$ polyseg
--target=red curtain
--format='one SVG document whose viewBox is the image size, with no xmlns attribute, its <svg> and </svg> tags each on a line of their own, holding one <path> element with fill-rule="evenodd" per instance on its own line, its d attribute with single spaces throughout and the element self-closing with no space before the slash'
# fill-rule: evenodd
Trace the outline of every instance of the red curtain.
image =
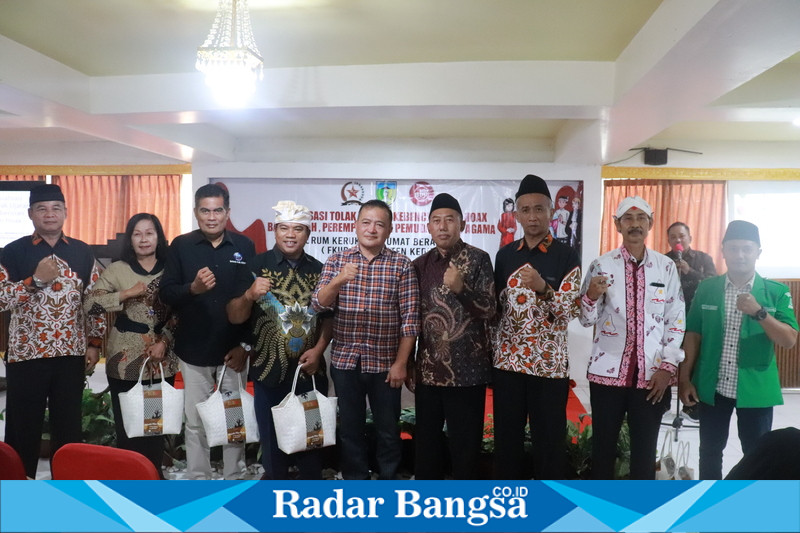
<svg viewBox="0 0 800 533">
<path fill-rule="evenodd" d="M 92 244 L 103 245 L 124 231 L 127 222 L 132 215 L 142 212 L 155 214 L 160 220 L 164 229 L 167 239 L 171 240 L 180 233 L 180 192 L 181 174 L 168 175 L 120 175 L 116 176 L 86 175 L 53 176 L 52 181 L 61 187 L 67 204 L 67 218 L 64 229 L 65 234 Z"/>
<path fill-rule="evenodd" d="M 46 176 L 34 175 L 0 175 L 0 181 L 44 181 Z"/>
<path fill-rule="evenodd" d="M 601 225 L 601 254 L 621 245 L 622 239 L 614 224 L 613 216 L 620 201 L 628 196 L 638 195 L 648 201 L 654 211 L 654 224 L 646 242 L 649 248 L 665 253 L 670 249 L 666 233 L 667 228 L 676 221 L 683 222 L 690 227 L 692 238 L 692 248 L 708 253 L 713 259 L 719 273 L 726 270 L 722 257 L 720 246 L 725 229 L 726 211 L 726 181 L 653 180 L 638 180 L 616 179 L 604 181 L 604 204 Z"/>
</svg>

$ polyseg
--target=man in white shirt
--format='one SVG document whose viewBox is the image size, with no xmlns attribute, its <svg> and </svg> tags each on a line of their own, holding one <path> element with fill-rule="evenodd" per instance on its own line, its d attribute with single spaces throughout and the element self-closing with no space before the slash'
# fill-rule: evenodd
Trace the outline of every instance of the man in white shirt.
<svg viewBox="0 0 800 533">
<path fill-rule="evenodd" d="M 593 432 L 592 447 L 592 476 L 596 479 L 613 479 L 617 439 L 626 413 L 630 430 L 631 450 L 631 479 L 654 479 L 658 432 L 663 414 L 668 410 L 671 396 L 670 386 L 676 382 L 678 366 L 684 357 L 681 345 L 684 333 L 685 309 L 679 277 L 674 261 L 646 247 L 645 241 L 653 222 L 653 210 L 643 198 L 636 196 L 623 199 L 616 212 L 615 224 L 623 239 L 623 246 L 601 256 L 590 265 L 581 290 L 581 322 L 585 327 L 596 326 L 593 346 L 588 369 L 591 399 Z"/>
</svg>

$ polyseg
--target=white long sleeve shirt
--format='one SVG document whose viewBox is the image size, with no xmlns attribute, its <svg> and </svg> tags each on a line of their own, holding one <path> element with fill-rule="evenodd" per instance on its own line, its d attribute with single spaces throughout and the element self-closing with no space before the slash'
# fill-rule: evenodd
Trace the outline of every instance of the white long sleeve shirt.
<svg viewBox="0 0 800 533">
<path fill-rule="evenodd" d="M 679 277 L 674 262 L 663 254 L 647 249 L 641 263 L 637 263 L 624 246 L 604 254 L 591 263 L 581 289 L 581 306 L 580 321 L 585 327 L 596 326 L 592 351 L 587 372 L 589 381 L 605 385 L 644 388 L 657 370 L 663 369 L 672 373 L 674 382 L 678 364 L 685 358 L 681 347 L 685 326 L 685 308 Z M 592 276 L 605 275 L 608 281 L 608 291 L 596 301 L 590 300 L 586 295 Z"/>
</svg>

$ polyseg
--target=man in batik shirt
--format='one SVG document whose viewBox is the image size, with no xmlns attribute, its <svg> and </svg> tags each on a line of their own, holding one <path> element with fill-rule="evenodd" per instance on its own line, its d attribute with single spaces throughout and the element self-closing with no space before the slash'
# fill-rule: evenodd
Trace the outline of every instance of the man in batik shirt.
<svg viewBox="0 0 800 533">
<path fill-rule="evenodd" d="M 227 309 L 229 320 L 236 325 L 249 320 L 249 328 L 252 333 L 253 358 L 250 373 L 254 386 L 256 415 L 261 437 L 262 461 L 265 471 L 265 479 L 288 479 L 289 467 L 293 461 L 298 467 L 300 479 L 321 479 L 322 460 L 320 450 L 301 452 L 289 457 L 278 448 L 271 408 L 279 404 L 290 391 L 298 364 L 303 366 L 295 393 L 302 394 L 312 390 L 312 375 L 318 392 L 328 395 L 328 382 L 323 354 L 330 340 L 332 321 L 329 315 L 317 315 L 311 307 L 311 297 L 322 270 L 322 263 L 304 252 L 304 248 L 311 231 L 311 213 L 309 209 L 292 201 L 281 201 L 275 207 L 275 247 L 248 260 L 248 269 L 240 271 L 234 293 L 241 295 L 228 302 Z"/>
<path fill-rule="evenodd" d="M 63 193 L 57 185 L 41 185 L 31 190 L 29 216 L 33 222 L 34 234 L 16 240 L 3 249 L 0 259 L 0 309 L 10 311 L 9 346 L 6 358 L 7 384 L 5 441 L 17 451 L 22 459 L 28 477 L 35 478 L 38 461 L 45 409 L 49 407 L 50 430 L 53 454 L 63 444 L 81 441 L 81 405 L 86 371 L 92 369 L 99 359 L 99 352 L 105 330 L 104 315 L 91 316 L 84 313 L 82 301 L 100 275 L 91 249 L 83 242 L 63 235 L 63 227 L 67 214 Z"/>
<path fill-rule="evenodd" d="M 453 479 L 475 479 L 483 434 L 486 386 L 491 380 L 491 347 L 489 335 L 489 322 L 495 314 L 496 306 L 491 260 L 487 253 L 461 241 L 461 233 L 465 226 L 460 205 L 452 195 L 443 193 L 436 196 L 431 205 L 428 228 L 436 247 L 413 261 L 420 285 L 421 330 L 415 364 L 416 431 L 414 436 L 416 453 L 415 466 L 415 479 L 443 479 L 446 463 L 442 428 L 446 425 Z"/>
<path fill-rule="evenodd" d="M 495 477 L 499 479 L 517 479 L 523 474 L 524 438 L 526 421 L 530 420 L 534 457 L 534 476 L 539 479 L 563 479 L 566 474 L 566 407 L 569 391 L 569 363 L 567 341 L 567 325 L 579 312 L 577 299 L 581 276 L 580 261 L 575 250 L 553 238 L 549 231 L 553 210 L 552 199 L 546 182 L 538 176 L 528 175 L 522 181 L 516 196 L 516 216 L 524 231 L 523 238 L 504 247 L 498 252 L 495 263 L 495 285 L 499 295 L 500 317 L 494 348 L 494 368 L 493 375 L 495 443 Z"/>
</svg>

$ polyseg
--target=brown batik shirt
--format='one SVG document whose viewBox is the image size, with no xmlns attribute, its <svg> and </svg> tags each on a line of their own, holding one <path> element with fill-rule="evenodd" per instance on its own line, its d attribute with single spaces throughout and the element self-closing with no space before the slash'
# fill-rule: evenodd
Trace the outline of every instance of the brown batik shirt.
<svg viewBox="0 0 800 533">
<path fill-rule="evenodd" d="M 489 383 L 491 379 L 492 357 L 489 323 L 496 311 L 496 305 L 492 267 L 489 255 L 484 251 L 460 241 L 445 257 L 435 248 L 413 261 L 420 285 L 421 330 L 416 357 L 416 380 L 426 385 L 439 386 L 473 386 Z M 458 294 L 453 293 L 443 282 L 443 276 L 451 261 L 457 266 L 464 280 L 464 289 Z"/>
</svg>

